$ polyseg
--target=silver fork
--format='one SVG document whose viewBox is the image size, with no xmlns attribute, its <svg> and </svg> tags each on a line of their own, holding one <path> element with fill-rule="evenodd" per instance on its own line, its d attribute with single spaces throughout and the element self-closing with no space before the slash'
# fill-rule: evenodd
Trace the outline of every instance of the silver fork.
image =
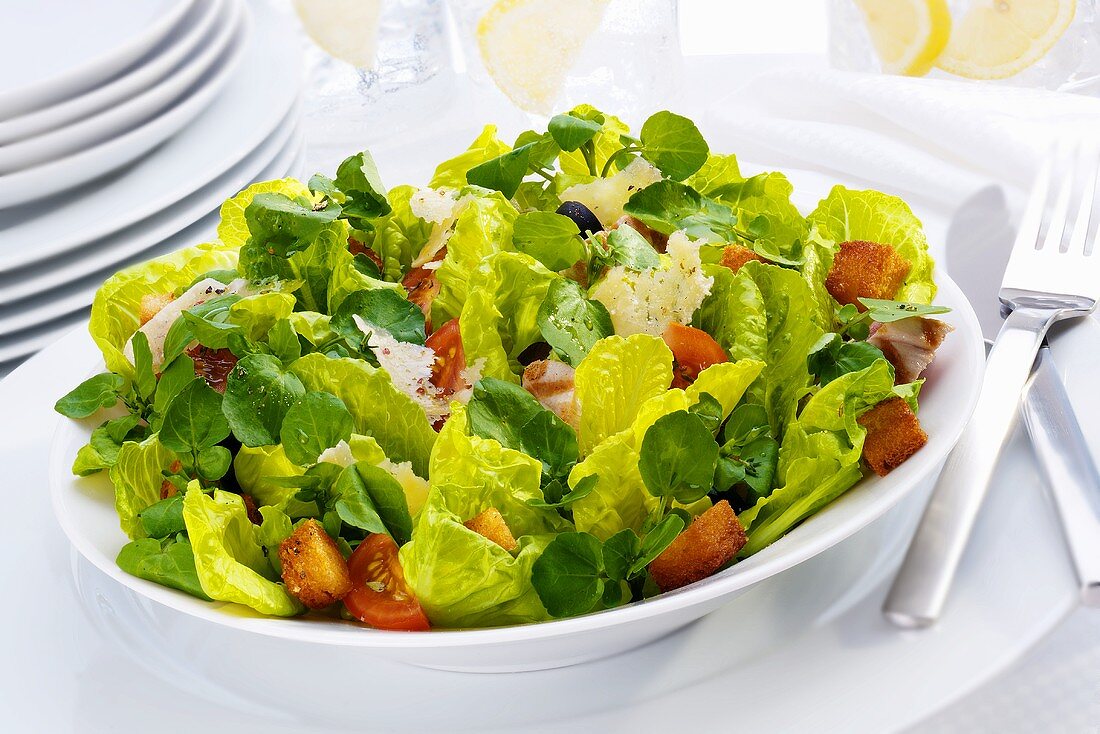
<svg viewBox="0 0 1100 734">
<path fill-rule="evenodd" d="M 1095 141 L 1064 143 L 1044 163 L 1021 224 L 999 292 L 1002 309 L 1009 312 L 988 357 L 984 380 L 974 414 L 945 464 L 904 561 L 884 605 L 885 616 L 899 627 L 918 628 L 934 624 L 941 612 L 1003 446 L 1017 418 L 1021 394 L 1040 345 L 1051 323 L 1092 313 L 1100 294 L 1100 255 L 1092 225 L 1100 157 Z"/>
</svg>

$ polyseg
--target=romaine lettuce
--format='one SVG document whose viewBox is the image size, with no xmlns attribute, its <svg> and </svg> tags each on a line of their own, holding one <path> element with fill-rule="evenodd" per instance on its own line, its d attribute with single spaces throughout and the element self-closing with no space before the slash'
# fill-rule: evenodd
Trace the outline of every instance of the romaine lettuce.
<svg viewBox="0 0 1100 734">
<path fill-rule="evenodd" d="M 510 150 L 510 146 L 496 137 L 497 129 L 495 125 L 487 125 L 464 152 L 438 165 L 429 183 L 429 187 L 434 188 L 445 187 L 455 189 L 461 189 L 467 185 L 466 173 L 472 168 Z"/>
<path fill-rule="evenodd" d="M 114 488 L 115 506 L 122 530 L 132 539 L 145 536 L 138 514 L 161 499 L 161 487 L 164 480 L 162 472 L 168 469 L 176 459 L 176 455 L 161 444 L 154 434 L 140 443 L 128 442 L 123 444 L 113 465 L 109 470 L 109 477 Z"/>
</svg>

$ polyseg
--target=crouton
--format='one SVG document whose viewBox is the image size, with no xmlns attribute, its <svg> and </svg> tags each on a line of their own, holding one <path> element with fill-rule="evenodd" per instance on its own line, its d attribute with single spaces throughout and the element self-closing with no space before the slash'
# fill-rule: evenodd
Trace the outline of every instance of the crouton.
<svg viewBox="0 0 1100 734">
<path fill-rule="evenodd" d="M 698 517 L 655 559 L 649 564 L 648 569 L 654 581 L 663 592 L 685 586 L 710 576 L 733 558 L 747 542 L 746 532 L 727 500 L 722 500 Z"/>
<path fill-rule="evenodd" d="M 891 300 L 902 285 L 910 269 L 910 265 L 889 245 L 863 241 L 842 242 L 826 279 L 826 289 L 840 304 L 855 304 L 861 312 L 866 309 L 859 303 L 858 297 Z"/>
<path fill-rule="evenodd" d="M 147 294 L 142 297 L 139 309 L 139 322 L 142 327 L 150 320 L 173 299 L 172 293 L 164 293 L 162 294 Z"/>
<path fill-rule="evenodd" d="M 720 264 L 736 273 L 740 268 L 748 262 L 753 260 L 763 262 L 768 262 L 751 249 L 737 244 L 731 244 L 726 246 L 723 250 Z"/>
<path fill-rule="evenodd" d="M 928 437 L 922 428 L 918 419 L 904 399 L 893 397 L 881 402 L 858 418 L 858 423 L 867 429 L 862 457 L 876 474 L 883 477 L 906 460 L 927 443 Z"/>
<path fill-rule="evenodd" d="M 279 557 L 282 564 L 282 577 L 290 593 L 311 609 L 322 609 L 340 600 L 352 590 L 352 583 L 346 562 L 333 540 L 316 520 L 310 519 L 301 525 L 279 545 Z"/>
<path fill-rule="evenodd" d="M 491 506 L 470 520 L 464 523 L 465 527 L 479 534 L 497 544 L 509 552 L 515 551 L 518 544 L 502 515 L 496 508 Z"/>
</svg>

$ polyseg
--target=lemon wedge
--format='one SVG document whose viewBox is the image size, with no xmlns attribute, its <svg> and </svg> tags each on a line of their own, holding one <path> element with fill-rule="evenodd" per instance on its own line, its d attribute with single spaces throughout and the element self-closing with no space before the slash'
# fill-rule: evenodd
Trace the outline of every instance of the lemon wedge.
<svg viewBox="0 0 1100 734">
<path fill-rule="evenodd" d="M 476 33 L 479 50 L 487 72 L 497 86 L 519 107 L 529 112 L 549 114 L 561 93 L 568 74 L 588 39 L 600 26 L 608 0 L 497 0 L 479 20 Z"/>
<path fill-rule="evenodd" d="M 915 76 L 922 76 L 930 71 L 937 57 L 947 44 L 950 36 L 951 19 L 946 0 L 856 0 L 857 5 L 863 14 L 872 43 L 880 59 L 883 70 L 888 73 Z"/>
<path fill-rule="evenodd" d="M 1075 16 L 1077 0 L 982 0 L 974 3 L 958 21 L 949 43 L 936 63 L 939 68 L 955 75 L 976 79 L 997 79 L 1009 77 L 1033 65 L 1051 49 L 1066 30 Z"/>
<path fill-rule="evenodd" d="M 334 58 L 364 69 L 373 67 L 376 55 L 378 31 L 382 0 L 294 0 L 293 5 L 306 33 L 323 50 Z"/>
</svg>

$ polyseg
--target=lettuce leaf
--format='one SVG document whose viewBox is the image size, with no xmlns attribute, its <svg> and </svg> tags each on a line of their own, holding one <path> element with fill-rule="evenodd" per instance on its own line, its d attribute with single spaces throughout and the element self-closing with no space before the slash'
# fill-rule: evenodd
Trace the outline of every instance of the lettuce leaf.
<svg viewBox="0 0 1100 734">
<path fill-rule="evenodd" d="M 487 125 L 464 152 L 439 164 L 428 184 L 431 188 L 445 187 L 455 189 L 461 189 L 467 185 L 466 173 L 472 168 L 508 151 L 512 148 L 496 136 L 497 129 L 495 125 Z"/>
<path fill-rule="evenodd" d="M 765 217 L 766 226 L 756 245 L 772 247 L 785 257 L 796 257 L 799 253 L 797 245 L 805 242 L 808 230 L 806 220 L 790 200 L 794 188 L 783 173 L 769 171 L 738 182 L 730 182 L 718 187 L 713 187 L 708 195 L 732 208 L 741 227 L 750 228 L 757 217 Z"/>
<path fill-rule="evenodd" d="M 837 497 L 861 479 L 860 458 L 867 430 L 857 423 L 857 418 L 883 399 L 893 394 L 893 368 L 884 360 L 878 360 L 865 369 L 843 375 L 826 385 L 811 398 L 788 428 L 780 449 L 776 490 L 739 516 L 750 538 L 741 555 L 751 555 L 773 542 Z"/>
<path fill-rule="evenodd" d="M 892 246 L 912 268 L 894 299 L 923 304 L 931 303 L 937 293 L 933 278 L 934 262 L 929 254 L 927 242 L 921 222 L 902 199 L 873 190 L 852 190 L 838 185 L 833 188 L 828 195 L 808 217 L 809 223 L 817 228 L 822 236 L 837 242 L 864 240 Z"/>
<path fill-rule="evenodd" d="M 541 338 L 537 314 L 552 281 L 559 277 L 530 256 L 512 252 L 501 252 L 486 257 L 471 276 L 469 282 L 469 294 L 462 308 L 459 324 L 467 365 L 485 359 L 480 375 L 518 383 L 522 367 L 517 360 L 520 353 Z"/>
<path fill-rule="evenodd" d="M 216 489 L 211 497 L 197 487 L 190 487 L 184 498 L 184 520 L 194 553 L 196 569 L 203 591 L 213 599 L 243 604 L 261 613 L 276 616 L 293 616 L 305 610 L 277 580 L 278 576 L 266 556 L 258 537 L 258 528 L 249 521 L 243 499 L 238 495 Z"/>
<path fill-rule="evenodd" d="M 315 353 L 301 357 L 290 366 L 290 370 L 299 377 L 308 390 L 329 392 L 342 400 L 354 418 L 357 432 L 374 437 L 389 458 L 398 462 L 409 461 L 418 475 L 427 476 L 429 458 L 436 436 L 423 410 L 408 396 L 398 390 L 387 373 L 361 360 L 349 358 L 332 358 Z"/>
<path fill-rule="evenodd" d="M 383 276 L 389 281 L 400 281 L 403 275 L 409 268 L 412 261 L 428 241 L 433 229 L 433 224 L 417 217 L 412 211 L 409 201 L 417 189 L 409 184 L 392 188 L 387 195 L 391 210 L 389 214 L 375 221 L 373 237 L 368 243 L 383 261 Z"/>
<path fill-rule="evenodd" d="M 715 192 L 727 185 L 739 183 L 745 180 L 740 172 L 736 157 L 732 154 L 719 154 L 711 153 L 702 167 L 685 181 L 686 184 L 703 195 L 711 198 L 715 198 Z"/>
<path fill-rule="evenodd" d="M 513 205 L 498 192 L 485 192 L 485 195 L 467 194 L 460 205 L 460 210 L 452 226 L 452 231 L 447 243 L 447 253 L 435 273 L 441 289 L 432 304 L 432 323 L 440 324 L 459 316 L 469 290 L 469 280 L 484 257 L 500 251 L 513 251 L 512 239 L 513 223 L 518 214 Z"/>
<path fill-rule="evenodd" d="M 110 277 L 98 290 L 92 304 L 89 331 L 103 355 L 107 369 L 128 378 L 133 375 L 133 367 L 123 353 L 125 345 L 141 325 L 140 317 L 142 300 L 147 296 L 161 297 L 190 285 L 198 276 L 213 270 L 235 268 L 237 264 L 237 250 L 219 243 L 204 243 L 168 254 L 125 269 Z"/>
<path fill-rule="evenodd" d="M 253 341 L 263 341 L 276 322 L 289 316 L 293 310 L 296 301 L 291 294 L 282 292 L 267 292 L 244 297 L 229 307 L 228 322 L 242 326 L 246 337 Z"/>
<path fill-rule="evenodd" d="M 694 316 L 693 325 L 702 329 L 715 338 L 732 360 L 747 358 L 766 359 L 768 340 L 767 317 L 763 295 L 753 279 L 746 273 L 736 273 L 723 266 L 710 264 L 704 266 L 704 273 L 713 279 L 713 284 L 709 293 Z"/>
<path fill-rule="evenodd" d="M 603 440 L 629 427 L 646 401 L 667 391 L 672 380 L 672 353 L 661 338 L 637 333 L 629 337 L 612 336 L 599 341 L 577 367 L 575 375 L 575 394 L 580 410 L 580 421 L 578 436 L 582 457 L 590 452 Z"/>
<path fill-rule="evenodd" d="M 279 478 L 302 476 L 305 469 L 291 461 L 286 455 L 282 445 L 254 447 L 242 446 L 233 460 L 233 471 L 237 481 L 243 491 L 252 496 L 259 506 L 271 506 L 279 509 L 294 517 L 316 516 L 319 512 L 315 503 L 304 503 L 294 499 L 299 488 L 283 486 L 272 480 Z"/>
<path fill-rule="evenodd" d="M 162 484 L 164 480 L 162 472 L 168 469 L 176 459 L 175 453 L 161 445 L 156 434 L 139 443 L 127 442 L 122 445 L 114 464 L 109 470 L 109 477 L 114 488 L 115 506 L 123 532 L 132 539 L 144 537 L 145 533 L 138 515 L 149 506 L 159 501 Z"/>
<path fill-rule="evenodd" d="M 602 171 L 608 159 L 624 146 L 619 136 L 630 133 L 629 127 L 621 120 L 613 115 L 601 112 L 589 104 L 581 104 L 572 109 L 568 114 L 583 119 L 600 122 L 601 128 L 593 138 L 593 142 L 597 172 Z M 580 149 L 570 152 L 562 152 L 559 157 L 559 167 L 564 174 L 586 176 L 591 173 Z M 608 173 L 614 173 L 629 164 L 631 159 L 628 155 L 616 161 Z"/>
<path fill-rule="evenodd" d="M 549 618 L 530 582 L 531 567 L 554 533 L 568 527 L 555 511 L 529 506 L 527 500 L 542 500 L 540 462 L 518 451 L 505 448 L 495 440 L 469 436 L 465 410 L 458 405 L 441 432 L 432 455 L 431 490 L 413 531 L 412 540 L 400 549 L 400 559 L 406 578 L 434 626 L 463 627 L 515 624 L 545 620 Z M 463 523 L 491 506 L 497 508 L 520 543 L 513 555 L 492 541 L 465 527 Z"/>
</svg>

